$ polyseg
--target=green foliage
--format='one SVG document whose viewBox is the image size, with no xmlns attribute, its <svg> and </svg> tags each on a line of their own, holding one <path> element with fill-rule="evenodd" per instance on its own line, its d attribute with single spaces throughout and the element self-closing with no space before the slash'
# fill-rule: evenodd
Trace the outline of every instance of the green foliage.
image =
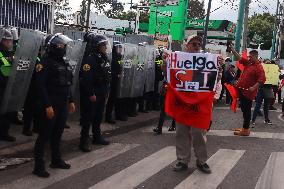
<svg viewBox="0 0 284 189">
<path fill-rule="evenodd" d="M 86 20 L 87 8 L 87 1 L 86 0 L 82 0 L 80 7 L 81 16 L 80 21 L 80 25 L 85 25 Z"/>
<path fill-rule="evenodd" d="M 264 43 L 264 45 L 265 49 L 270 48 L 272 39 L 273 39 L 273 32 L 275 20 L 275 16 L 268 13 L 264 13 L 262 14 L 255 14 L 249 18 L 248 29 L 249 27 L 249 31 L 250 35 L 252 33 L 254 34 L 254 38 L 253 36 L 252 40 L 255 43 L 261 44 L 259 43 Z"/>
<path fill-rule="evenodd" d="M 204 1 L 196 0 L 189 0 L 189 4 L 188 5 L 189 9 L 189 13 L 188 17 L 191 19 L 203 19 L 205 16 Z"/>
<path fill-rule="evenodd" d="M 68 22 L 72 21 L 73 16 L 72 12 L 72 8 L 70 7 L 69 2 L 68 0 L 65 0 L 61 1 L 62 2 L 56 4 L 55 7 L 55 17 L 54 17 L 56 22 L 61 22 L 70 23 Z"/>
<path fill-rule="evenodd" d="M 120 13 L 124 11 L 124 5 L 123 7 L 122 3 L 114 3 L 116 4 L 111 4 L 111 9 L 110 9 L 106 11 L 104 11 L 105 15 L 109 17 L 110 18 L 116 18 L 118 14 L 119 15 L 122 14 Z"/>
</svg>

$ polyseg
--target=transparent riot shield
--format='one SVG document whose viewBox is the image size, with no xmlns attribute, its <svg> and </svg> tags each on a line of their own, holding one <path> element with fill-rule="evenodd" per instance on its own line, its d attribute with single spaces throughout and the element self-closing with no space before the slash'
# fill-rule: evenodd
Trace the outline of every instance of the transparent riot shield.
<svg viewBox="0 0 284 189">
<path fill-rule="evenodd" d="M 135 60 L 137 61 L 138 46 L 133 44 L 124 44 L 123 46 L 124 56 L 123 54 L 122 65 L 122 75 L 119 82 L 118 93 L 118 98 L 124 98 L 131 97 L 131 92 L 133 83 L 134 73 L 134 67 L 133 65 Z"/>
<path fill-rule="evenodd" d="M 40 32 L 26 29 L 21 29 L 20 36 L 17 48 L 15 54 L 11 72 L 8 81 L 7 85 L 4 92 L 3 98 L 1 104 L 0 112 L 3 113 L 15 111 L 19 110 L 23 107 L 26 95 L 28 91 L 31 79 L 34 69 L 36 61 L 39 51 L 41 43 L 44 37 L 44 34 Z"/>
<path fill-rule="evenodd" d="M 145 68 L 146 66 L 145 72 L 146 78 L 145 87 L 145 91 L 146 93 L 154 91 L 155 79 L 155 67 L 156 51 L 155 47 L 151 45 L 147 45 L 146 48 L 146 61 Z"/>
<path fill-rule="evenodd" d="M 131 93 L 131 97 L 138 97 L 143 96 L 145 83 L 145 68 L 146 52 L 147 54 L 146 47 L 144 46 L 138 46 L 138 60 L 136 61 L 134 61 L 134 75 L 132 88 Z"/>
<path fill-rule="evenodd" d="M 71 90 L 73 95 L 77 96 L 76 90 L 78 87 L 77 88 L 79 78 L 79 74 L 83 57 L 85 51 L 86 43 L 80 40 L 76 40 L 67 44 L 66 54 L 65 58 L 65 62 L 70 64 L 72 68 L 73 72 L 73 84 Z"/>
<path fill-rule="evenodd" d="M 1 42 L 4 32 L 3 27 L 0 27 L 0 40 Z"/>
</svg>

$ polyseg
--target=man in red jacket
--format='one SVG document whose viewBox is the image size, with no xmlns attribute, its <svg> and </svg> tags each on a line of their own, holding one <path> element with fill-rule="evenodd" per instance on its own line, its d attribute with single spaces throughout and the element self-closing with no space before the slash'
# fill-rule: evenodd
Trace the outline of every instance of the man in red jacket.
<svg viewBox="0 0 284 189">
<path fill-rule="evenodd" d="M 247 59 L 242 58 L 236 51 L 236 50 L 232 48 L 232 51 L 236 58 L 240 63 L 244 65 L 244 69 L 241 75 L 236 84 L 237 89 L 238 87 L 239 93 L 239 97 L 240 101 L 241 109 L 243 113 L 244 122 L 243 123 L 243 128 L 239 128 L 235 130 L 234 134 L 240 136 L 248 136 L 250 135 L 250 131 L 249 126 L 250 126 L 251 114 L 252 102 L 255 98 L 257 94 L 257 91 L 260 85 L 264 84 L 266 79 L 265 77 L 265 73 L 261 64 L 258 60 L 258 51 L 254 50 L 250 51 Z"/>
</svg>

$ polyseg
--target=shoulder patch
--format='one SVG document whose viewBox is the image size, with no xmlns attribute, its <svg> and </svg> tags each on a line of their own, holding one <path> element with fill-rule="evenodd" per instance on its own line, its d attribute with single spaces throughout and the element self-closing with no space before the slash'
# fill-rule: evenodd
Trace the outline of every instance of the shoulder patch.
<svg viewBox="0 0 284 189">
<path fill-rule="evenodd" d="M 83 67 L 84 72 L 85 71 L 89 71 L 91 67 L 90 66 L 89 64 L 84 64 Z"/>
<path fill-rule="evenodd" d="M 43 68 L 43 65 L 41 64 L 37 64 L 36 67 L 36 72 L 40 72 Z"/>
</svg>

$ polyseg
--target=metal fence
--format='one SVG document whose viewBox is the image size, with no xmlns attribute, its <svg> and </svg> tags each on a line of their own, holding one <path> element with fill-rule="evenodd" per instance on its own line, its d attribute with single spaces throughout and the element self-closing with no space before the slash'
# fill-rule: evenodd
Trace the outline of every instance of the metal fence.
<svg viewBox="0 0 284 189">
<path fill-rule="evenodd" d="M 155 44 L 154 43 L 154 38 L 151 37 L 146 35 L 128 34 L 126 36 L 118 35 L 110 35 L 106 34 L 107 37 L 112 38 L 113 41 L 119 41 L 123 43 L 139 44 L 140 43 L 146 42 L 151 45 Z M 54 33 L 62 33 L 67 36 L 74 40 L 83 39 L 85 32 L 82 31 L 81 32 L 79 27 L 74 27 L 59 25 L 55 25 Z"/>
</svg>

